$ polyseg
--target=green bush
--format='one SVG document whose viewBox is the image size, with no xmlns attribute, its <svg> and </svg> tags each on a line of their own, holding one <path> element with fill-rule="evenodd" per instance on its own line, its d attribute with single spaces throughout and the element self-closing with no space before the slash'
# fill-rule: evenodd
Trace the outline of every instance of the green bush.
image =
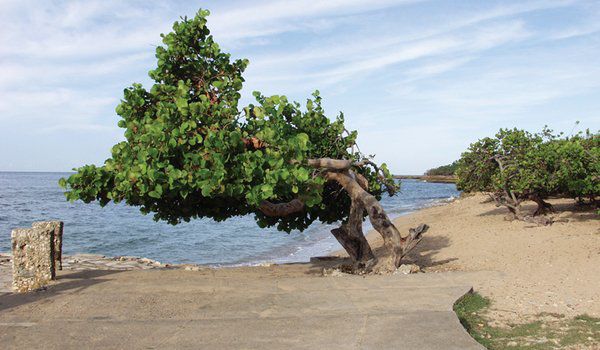
<svg viewBox="0 0 600 350">
<path fill-rule="evenodd" d="M 467 192 L 480 191 L 490 193 L 497 203 L 505 206 L 518 217 L 524 217 L 519 208 L 524 200 L 533 200 L 539 205 L 533 216 L 549 211 L 553 208 L 544 200 L 551 196 L 566 196 L 583 201 L 587 199 L 594 203 L 600 192 L 600 134 L 588 131 L 569 137 L 553 134 L 551 130 L 545 129 L 541 133 L 533 134 L 519 129 L 502 129 L 492 138 L 486 137 L 470 145 L 467 151 L 463 153 L 458 163 L 457 174 L 457 188 Z"/>
</svg>

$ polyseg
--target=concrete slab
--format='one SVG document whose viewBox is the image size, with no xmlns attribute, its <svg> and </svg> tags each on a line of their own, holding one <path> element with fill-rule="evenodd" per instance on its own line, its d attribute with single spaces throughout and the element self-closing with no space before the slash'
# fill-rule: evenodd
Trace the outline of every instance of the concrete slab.
<svg viewBox="0 0 600 350">
<path fill-rule="evenodd" d="M 103 271 L 61 272 L 59 283 L 44 291 L 22 295 L 12 294 L 0 295 L 0 343 L 3 349 L 82 349 L 312 349 L 483 349 L 463 329 L 452 309 L 453 302 L 471 289 L 469 282 L 474 276 L 469 273 L 449 273 L 361 277 L 357 276 L 329 277 L 248 274 L 244 276 L 222 272 L 204 272 L 173 270 L 139 270 L 135 271 Z"/>
</svg>

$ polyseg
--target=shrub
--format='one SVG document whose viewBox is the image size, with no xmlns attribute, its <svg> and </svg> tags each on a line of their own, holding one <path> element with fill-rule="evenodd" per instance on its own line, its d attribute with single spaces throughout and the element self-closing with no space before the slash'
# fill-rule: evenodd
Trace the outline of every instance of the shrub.
<svg viewBox="0 0 600 350">
<path fill-rule="evenodd" d="M 512 214 L 519 218 L 526 218 L 521 212 L 521 203 L 526 200 L 534 200 L 538 205 L 534 216 L 550 211 L 553 207 L 544 200 L 551 196 L 565 196 L 595 202 L 600 190 L 600 161 L 599 134 L 588 131 L 566 138 L 562 134 L 554 135 L 551 130 L 545 129 L 540 133 L 534 134 L 519 129 L 502 129 L 492 138 L 486 137 L 471 144 L 458 162 L 457 177 L 458 175 L 457 187 L 466 192 L 480 191 L 489 193 L 499 205 L 506 206 Z"/>
</svg>

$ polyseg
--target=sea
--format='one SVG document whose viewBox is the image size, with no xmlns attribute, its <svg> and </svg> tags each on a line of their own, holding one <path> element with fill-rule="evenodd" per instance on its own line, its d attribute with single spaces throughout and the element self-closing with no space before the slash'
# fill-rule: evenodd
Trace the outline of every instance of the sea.
<svg viewBox="0 0 600 350">
<path fill-rule="evenodd" d="M 311 256 L 322 256 L 342 248 L 329 231 L 337 226 L 315 223 L 303 232 L 293 232 L 289 234 L 272 229 L 260 229 L 251 216 L 235 217 L 223 222 L 215 222 L 209 219 L 198 219 L 174 226 L 164 222 L 155 222 L 151 215 L 142 215 L 138 208 L 121 204 L 110 204 L 102 208 L 96 203 L 68 202 L 58 184 L 60 177 L 68 177 L 71 173 L 15 172 L 0 172 L 0 252 L 11 251 L 11 229 L 30 226 L 33 221 L 60 220 L 65 223 L 63 238 L 63 254 L 88 253 L 110 256 L 133 256 L 150 258 L 165 263 L 177 264 L 181 263 L 207 265 L 216 267 L 225 266 L 254 265 L 264 263 L 308 262 Z M 442 204 L 458 196 L 459 192 L 454 184 L 430 183 L 414 180 L 402 180 L 400 193 L 392 197 L 386 195 L 381 202 L 390 217 L 405 215 L 421 208 Z M 364 232 L 368 232 L 370 225 L 365 221 Z"/>
</svg>

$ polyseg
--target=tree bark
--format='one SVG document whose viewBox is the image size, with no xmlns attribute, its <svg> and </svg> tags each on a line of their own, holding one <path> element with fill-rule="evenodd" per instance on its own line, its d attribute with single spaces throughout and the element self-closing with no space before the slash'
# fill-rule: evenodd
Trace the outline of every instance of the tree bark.
<svg viewBox="0 0 600 350">
<path fill-rule="evenodd" d="M 284 203 L 278 203 L 276 204 L 265 200 L 260 203 L 259 210 L 267 216 L 274 217 L 282 217 L 294 214 L 304 210 L 304 204 L 301 200 L 297 199 L 292 200 Z"/>
<path fill-rule="evenodd" d="M 422 238 L 422 234 L 427 230 L 427 225 L 422 225 L 421 229 L 415 229 L 410 232 L 408 236 L 402 237 L 387 215 L 385 211 L 375 197 L 363 189 L 357 181 L 352 178 L 348 171 L 344 172 L 326 172 L 326 178 L 337 182 L 344 188 L 349 195 L 352 201 L 361 204 L 366 209 L 369 219 L 375 230 L 381 234 L 384 240 L 384 243 L 391 252 L 391 261 L 394 267 L 400 266 L 401 260 L 410 250 L 416 246 Z"/>
<path fill-rule="evenodd" d="M 371 267 L 376 263 L 376 259 L 366 238 L 363 233 L 362 229 L 363 215 L 365 210 L 363 205 L 357 202 L 352 202 L 349 218 L 348 222 L 339 227 L 330 231 L 346 251 L 355 263 L 355 268 L 360 268 Z"/>
<path fill-rule="evenodd" d="M 553 206 L 549 203 L 544 201 L 541 197 L 536 195 L 532 195 L 531 197 L 530 195 L 530 199 L 536 203 L 538 207 L 537 208 L 534 213 L 533 216 L 537 216 L 545 214 L 551 212 L 555 211 L 554 210 Z"/>
<path fill-rule="evenodd" d="M 326 158 L 320 158 L 316 159 L 308 159 L 308 165 L 315 168 L 319 168 L 339 171 L 344 170 L 348 170 L 352 166 L 352 162 L 350 160 L 346 160 Z"/>
</svg>

